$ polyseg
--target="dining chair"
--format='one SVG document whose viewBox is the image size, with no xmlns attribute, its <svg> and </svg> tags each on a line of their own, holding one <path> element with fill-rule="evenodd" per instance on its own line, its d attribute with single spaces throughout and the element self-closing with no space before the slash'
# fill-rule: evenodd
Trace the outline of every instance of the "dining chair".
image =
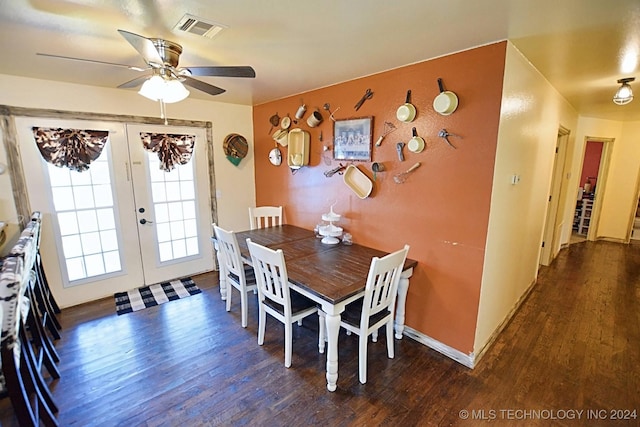
<svg viewBox="0 0 640 427">
<path fill-rule="evenodd" d="M 39 365 L 39 359 L 33 347 L 33 329 L 28 336 L 27 330 L 34 326 L 26 323 L 27 313 L 31 313 L 30 300 L 23 295 L 23 291 L 28 288 L 31 274 L 28 269 L 24 267 L 24 259 L 18 256 L 4 258 L 0 272 L 0 305 L 2 305 L 2 331 L 0 345 L 0 357 L 4 384 L 19 425 L 30 426 L 59 426 L 54 414 L 59 411 L 50 390 L 41 373 Z"/>
<path fill-rule="evenodd" d="M 249 208 L 250 226 L 250 230 L 274 226 L 278 226 L 282 225 L 282 213 L 283 211 L 282 206 L 274 207 L 276 206 L 260 206 L 262 207 Z"/>
<path fill-rule="evenodd" d="M 221 252 L 223 261 L 227 272 L 227 283 L 234 287 L 240 292 L 241 304 L 241 323 L 243 328 L 247 328 L 248 306 L 248 293 L 257 291 L 256 281 L 254 271 L 252 267 L 243 262 L 235 233 L 224 229 L 213 223 L 214 232 Z M 227 285 L 226 302 L 226 311 L 230 311 L 232 295 L 231 288 Z"/>
<path fill-rule="evenodd" d="M 347 305 L 341 317 L 340 327 L 359 336 L 359 379 L 362 384 L 366 384 L 367 376 L 367 350 L 368 336 L 373 334 L 376 336 L 379 328 L 386 324 L 387 353 L 390 359 L 394 358 L 394 334 L 393 334 L 395 306 L 398 285 L 410 245 L 405 245 L 403 249 L 396 251 L 381 258 L 373 257 L 370 267 L 363 297 Z"/>
<path fill-rule="evenodd" d="M 267 313 L 284 324 L 285 330 L 285 367 L 290 368 L 292 355 L 292 335 L 293 323 L 301 324 L 303 318 L 318 312 L 317 304 L 289 287 L 288 277 L 283 250 L 273 250 L 253 242 L 248 237 L 247 242 L 258 286 L 259 312 L 258 344 L 263 345 L 264 341 Z"/>
<path fill-rule="evenodd" d="M 29 248 L 31 252 L 32 269 L 35 280 L 32 288 L 34 305 L 37 301 L 36 307 L 42 315 L 43 323 L 44 327 L 48 330 L 54 340 L 60 339 L 60 333 L 61 325 L 56 316 L 55 309 L 51 303 L 52 298 L 41 263 L 41 258 L 39 248 L 41 227 L 39 222 L 32 219 L 23 230 L 17 243 L 11 251 L 14 254 L 25 256 L 25 246 L 20 242 L 29 242 Z"/>
</svg>

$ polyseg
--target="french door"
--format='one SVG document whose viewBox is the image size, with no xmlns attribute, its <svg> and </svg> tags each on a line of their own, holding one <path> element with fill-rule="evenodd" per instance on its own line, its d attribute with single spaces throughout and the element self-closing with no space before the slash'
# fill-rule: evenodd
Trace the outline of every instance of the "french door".
<svg viewBox="0 0 640 427">
<path fill-rule="evenodd" d="M 82 297 L 70 297 L 70 301 L 81 302 L 140 286 L 152 284 L 213 269 L 213 255 L 209 239 L 211 221 L 206 143 L 206 135 L 203 129 L 76 120 L 17 118 L 16 123 L 25 178 L 31 209 L 43 212 L 43 250 L 48 251 L 47 259 L 57 258 L 59 262 L 52 272 L 64 293 L 81 293 Z M 78 172 L 54 166 L 44 161 L 34 141 L 33 127 L 57 129 L 82 129 L 108 131 L 109 135 L 101 154 L 86 171 Z M 194 139 L 193 154 L 187 163 L 167 172 L 160 169 L 158 154 L 144 150 L 140 134 L 159 134 L 188 135 Z"/>
<path fill-rule="evenodd" d="M 145 282 L 149 284 L 213 269 L 213 258 L 210 239 L 211 219 L 209 196 L 209 182 L 205 130 L 200 128 L 162 127 L 146 125 L 127 125 L 129 153 L 131 162 L 131 178 L 134 185 L 135 210 Z M 144 150 L 140 135 L 159 132 L 174 135 L 195 135 L 194 151 L 190 161 L 183 165 L 177 165 L 174 170 L 167 172 L 161 169 L 158 154 Z"/>
</svg>

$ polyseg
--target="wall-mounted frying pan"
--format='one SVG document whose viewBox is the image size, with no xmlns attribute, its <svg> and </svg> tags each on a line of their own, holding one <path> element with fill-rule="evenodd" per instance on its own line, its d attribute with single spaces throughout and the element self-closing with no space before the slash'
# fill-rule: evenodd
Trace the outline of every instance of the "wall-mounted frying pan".
<svg viewBox="0 0 640 427">
<path fill-rule="evenodd" d="M 411 122 L 415 119 L 416 114 L 416 110 L 415 106 L 411 104 L 411 90 L 407 90 L 406 102 L 397 109 L 397 119 L 401 121 L 406 123 Z"/>
<path fill-rule="evenodd" d="M 437 80 L 440 92 L 436 97 L 433 102 L 433 107 L 435 111 L 442 115 L 449 115 L 453 113 L 456 109 L 458 105 L 458 98 L 456 94 L 450 91 L 445 91 L 441 77 Z"/>
<path fill-rule="evenodd" d="M 422 152 L 425 147 L 425 142 L 423 138 L 419 136 L 418 137 L 417 131 L 415 127 L 413 127 L 412 130 L 412 137 L 409 141 L 407 145 L 408 148 L 411 152 L 418 153 Z"/>
</svg>

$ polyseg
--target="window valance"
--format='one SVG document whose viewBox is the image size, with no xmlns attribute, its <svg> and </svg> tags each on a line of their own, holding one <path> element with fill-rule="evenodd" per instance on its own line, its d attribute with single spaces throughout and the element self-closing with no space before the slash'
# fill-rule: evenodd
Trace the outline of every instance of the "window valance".
<svg viewBox="0 0 640 427">
<path fill-rule="evenodd" d="M 32 127 L 36 144 L 43 158 L 48 162 L 58 167 L 68 167 L 69 169 L 81 172 L 89 169 L 89 164 L 99 157 L 108 139 L 108 131 L 75 129 L 50 128 Z"/>
<path fill-rule="evenodd" d="M 160 168 L 165 171 L 170 171 L 174 169 L 176 165 L 184 165 L 190 161 L 193 151 L 195 140 L 195 135 L 168 134 L 150 133 L 145 133 L 141 132 L 140 136 L 145 150 L 156 153 L 160 161 Z"/>
</svg>

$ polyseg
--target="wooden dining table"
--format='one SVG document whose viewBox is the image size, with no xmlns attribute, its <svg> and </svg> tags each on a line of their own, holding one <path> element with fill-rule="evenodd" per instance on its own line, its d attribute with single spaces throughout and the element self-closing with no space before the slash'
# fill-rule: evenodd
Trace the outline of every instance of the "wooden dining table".
<svg viewBox="0 0 640 427">
<path fill-rule="evenodd" d="M 291 225 L 280 226 L 235 232 L 244 261 L 250 264 L 250 257 L 246 241 L 248 237 L 254 242 L 273 249 L 283 249 L 284 256 L 291 288 L 316 302 L 325 313 L 327 337 L 327 362 L 326 367 L 327 389 L 335 392 L 338 375 L 338 338 L 341 317 L 346 305 L 363 296 L 372 257 L 384 257 L 388 252 L 356 244 L 323 244 L 313 231 Z M 395 322 L 395 339 L 402 339 L 405 315 L 405 304 L 410 278 L 418 261 L 407 259 L 401 277 L 398 288 Z M 227 274 L 214 238 L 218 258 L 221 298 L 225 299 L 228 291 Z"/>
</svg>

